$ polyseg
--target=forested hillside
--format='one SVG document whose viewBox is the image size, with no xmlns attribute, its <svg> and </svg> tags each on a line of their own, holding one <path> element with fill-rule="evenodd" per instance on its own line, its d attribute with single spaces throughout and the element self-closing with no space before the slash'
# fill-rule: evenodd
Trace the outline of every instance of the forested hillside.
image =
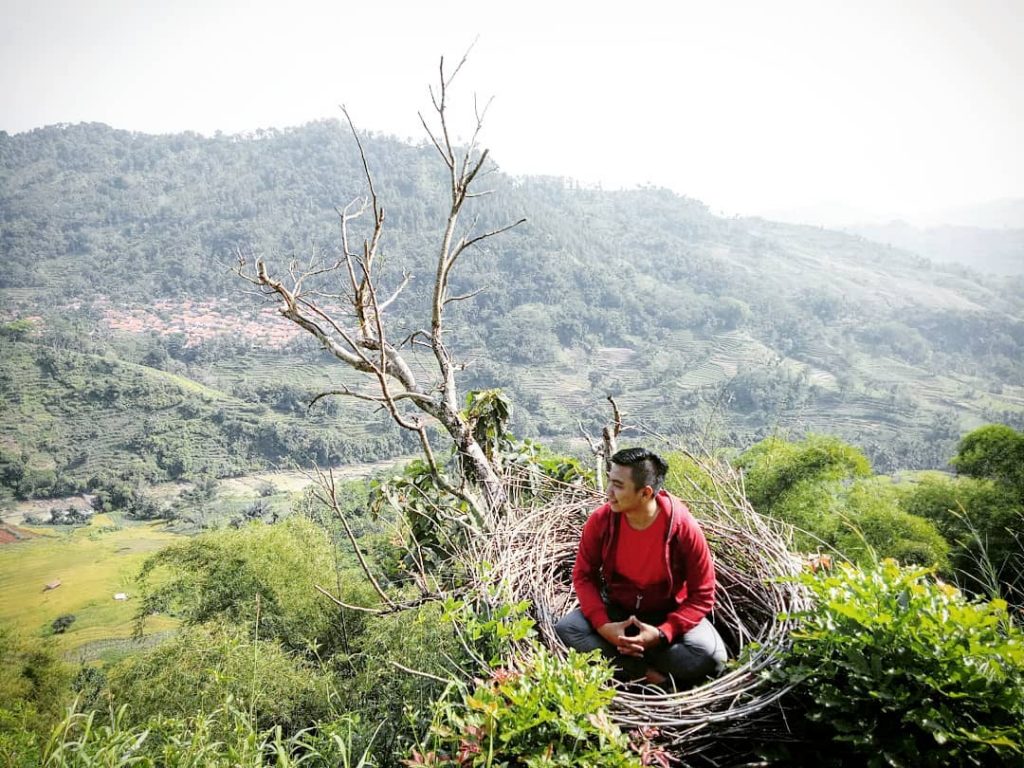
<svg viewBox="0 0 1024 768">
<path fill-rule="evenodd" d="M 385 240 L 326 293 L 313 293 L 337 337 L 352 316 L 362 321 L 356 368 L 396 371 L 406 391 L 363 401 L 315 394 L 358 387 L 359 373 L 336 363 L 278 315 L 254 286 L 278 290 L 269 274 L 325 282 L 310 255 L 338 255 L 339 209 L 362 191 L 359 153 L 336 122 L 243 137 L 142 136 L 86 124 L 1 136 L 0 509 L 4 510 L 0 690 L 0 762 L 17 766 L 106 764 L 273 765 L 660 765 L 697 759 L 708 765 L 1013 764 L 1024 752 L 1024 657 L 1019 626 L 1024 447 L 1024 299 L 1021 281 L 951 270 L 848 234 L 757 220 L 723 219 L 667 190 L 601 191 L 560 179 L 512 179 L 490 168 L 483 179 L 493 191 L 462 210 L 470 237 L 525 217 L 528 222 L 463 257 L 429 317 L 436 265 L 460 250 L 440 233 L 476 172 L 453 172 L 448 190 L 431 148 L 367 135 L 365 155 L 386 213 Z M 651 678 L 614 682 L 609 663 L 564 651 L 551 623 L 572 606 L 571 562 L 583 522 L 602 497 L 593 461 L 573 442 L 607 422 L 606 394 L 622 406 L 628 439 L 695 447 L 668 454 L 666 488 L 692 506 L 715 554 L 715 622 L 729 651 L 727 673 L 692 689 Z M 332 468 L 307 485 L 278 487 L 287 472 L 219 480 L 274 465 L 344 464 L 423 450 L 398 472 L 345 482 Z M 448 454 L 397 430 L 399 396 L 439 422 L 458 450 Z M 431 363 L 414 343 L 386 344 L 408 334 L 458 372 L 431 388 Z M 294 320 L 310 322 L 287 289 L 279 291 Z M 78 492 L 89 508 L 38 500 Z M 890 470 L 953 465 L 956 475 Z M 405 279 L 411 282 L 397 302 L 377 301 Z"/>
<path fill-rule="evenodd" d="M 878 469 L 944 466 L 959 435 L 985 422 L 1024 423 L 1024 282 L 935 265 L 919 257 L 851 235 L 760 220 L 716 218 L 703 204 L 661 189 L 604 192 L 557 178 L 509 178 L 495 167 L 484 181 L 492 193 L 473 202 L 480 227 L 499 226 L 524 216 L 528 222 L 466 258 L 453 278 L 454 294 L 485 288 L 474 300 L 452 306 L 453 347 L 465 362 L 464 387 L 502 386 L 517 406 L 513 429 L 522 436 L 570 437 L 605 420 L 604 395 L 616 395 L 631 424 L 740 447 L 768 434 L 816 431 L 840 435 L 865 449 Z M 0 433 L 7 475 L 50 469 L 82 483 L 100 464 L 147 452 L 142 464 L 152 478 L 226 473 L 285 459 L 375 458 L 405 448 L 390 425 L 353 403 L 322 404 L 308 414 L 303 403 L 344 376 L 261 303 L 232 272 L 239 252 L 281 262 L 339 248 L 337 208 L 365 191 L 353 137 L 334 120 L 248 136 L 141 135 L 94 124 L 56 126 L 16 135 L 0 134 L 0 238 L 4 262 L 0 283 L 5 341 L 0 384 L 5 407 Z M 422 310 L 443 223 L 445 188 L 431 148 L 370 135 L 364 144 L 387 220 L 382 250 L 398 284 L 403 269 L 413 274 L 411 286 L 391 311 L 412 331 L 422 324 Z M 132 418 L 125 420 L 127 381 L 131 381 Z M 243 447 L 230 461 L 222 455 L 229 443 Z"/>
</svg>

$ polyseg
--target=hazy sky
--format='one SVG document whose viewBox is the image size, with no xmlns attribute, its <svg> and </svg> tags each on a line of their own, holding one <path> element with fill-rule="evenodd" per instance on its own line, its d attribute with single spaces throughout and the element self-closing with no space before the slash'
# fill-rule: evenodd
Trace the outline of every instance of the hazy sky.
<svg viewBox="0 0 1024 768">
<path fill-rule="evenodd" d="M 483 139 L 501 166 L 510 173 L 563 175 L 611 187 L 651 183 L 671 188 L 730 213 L 758 213 L 824 202 L 907 216 L 923 210 L 1024 196 L 1024 0 L 883 0 L 592 2 L 319 1 L 139 0 L 4 0 L 0 32 L 0 129 L 14 133 L 57 122 L 100 121 L 121 128 L 152 132 L 235 132 L 339 116 L 337 105 L 345 102 L 361 128 L 421 139 L 416 112 L 429 106 L 427 91 L 441 53 L 454 60 L 478 37 L 455 98 L 468 105 L 474 93 L 494 97 Z"/>
</svg>

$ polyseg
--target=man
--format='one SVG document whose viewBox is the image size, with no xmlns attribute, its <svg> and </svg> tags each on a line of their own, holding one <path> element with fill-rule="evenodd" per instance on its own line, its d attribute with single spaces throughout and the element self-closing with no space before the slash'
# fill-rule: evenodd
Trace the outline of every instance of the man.
<svg viewBox="0 0 1024 768">
<path fill-rule="evenodd" d="M 572 577 L 580 606 L 556 624 L 556 632 L 566 645 L 584 652 L 598 649 L 615 662 L 628 680 L 643 679 L 656 686 L 685 688 L 721 671 L 727 658 L 723 640 L 706 617 L 714 604 L 715 582 L 714 565 L 704 534 L 684 503 L 661 489 L 668 466 L 658 455 L 641 448 L 630 448 L 614 453 L 608 479 L 608 502 L 593 512 L 584 525 Z"/>
</svg>

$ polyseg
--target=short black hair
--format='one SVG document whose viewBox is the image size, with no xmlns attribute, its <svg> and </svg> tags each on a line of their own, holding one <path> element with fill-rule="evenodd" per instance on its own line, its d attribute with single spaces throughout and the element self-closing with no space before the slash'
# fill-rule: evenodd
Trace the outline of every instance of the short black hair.
<svg viewBox="0 0 1024 768">
<path fill-rule="evenodd" d="M 618 465 L 630 467 L 633 481 L 637 490 L 650 485 L 656 493 L 661 490 L 668 470 L 668 464 L 658 455 L 646 449 L 637 447 L 618 450 L 611 458 L 611 462 Z"/>
</svg>

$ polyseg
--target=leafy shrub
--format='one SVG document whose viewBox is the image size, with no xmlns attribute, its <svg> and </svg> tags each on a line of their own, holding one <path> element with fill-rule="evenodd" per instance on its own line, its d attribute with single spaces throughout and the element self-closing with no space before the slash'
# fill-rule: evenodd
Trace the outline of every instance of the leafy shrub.
<svg viewBox="0 0 1024 768">
<path fill-rule="evenodd" d="M 1019 533 L 1024 527 L 1024 507 L 1011 488 L 992 480 L 961 477 L 927 476 L 903 495 L 902 507 L 909 512 L 931 520 L 954 548 L 951 553 L 951 569 L 964 587 L 980 594 L 1000 594 L 1020 604 L 1024 599 L 1024 542 Z"/>
<path fill-rule="evenodd" d="M 51 629 L 54 634 L 63 634 L 77 618 L 74 614 L 62 614 L 53 621 L 51 625 Z"/>
<path fill-rule="evenodd" d="M 989 424 L 972 431 L 962 438 L 958 446 L 957 454 L 951 462 L 961 474 L 981 478 L 988 478 L 1008 486 L 1015 490 L 1019 498 L 1024 502 L 1024 434 L 1004 424 Z"/>
<path fill-rule="evenodd" d="M 376 616 L 361 615 L 365 622 L 351 644 L 351 654 L 339 663 L 338 698 L 349 711 L 357 711 L 365 721 L 382 724 L 374 740 L 374 754 L 383 765 L 393 765 L 408 752 L 414 741 L 413 734 L 424 731 L 429 725 L 433 704 L 443 692 L 454 671 L 453 666 L 465 662 L 465 653 L 440 603 L 429 603 L 399 613 Z M 356 744 L 363 748 L 366 733 L 357 734 Z M 411 674 L 400 669 L 397 664 L 424 674 Z"/>
<path fill-rule="evenodd" d="M 254 523 L 238 529 L 209 532 L 166 548 L 147 559 L 139 576 L 145 594 L 136 623 L 140 632 L 146 617 L 156 611 L 177 613 L 190 625 L 217 620 L 255 629 L 254 619 L 259 615 L 259 637 L 279 639 L 289 650 L 306 651 L 312 643 L 319 643 L 324 653 L 339 642 L 335 607 L 316 592 L 315 584 L 334 581 L 335 561 L 329 537 L 311 521 L 293 517 L 276 526 Z M 260 610 L 255 609 L 259 598 Z"/>
<path fill-rule="evenodd" d="M 287 733 L 294 733 L 313 721 L 333 715 L 334 689 L 332 677 L 294 653 L 289 653 L 274 639 L 253 642 L 243 628 L 207 625 L 187 629 L 173 639 L 147 651 L 128 657 L 110 669 L 107 675 L 106 694 L 110 701 L 131 703 L 133 715 L 142 720 L 161 714 L 176 717 L 189 717 L 195 713 L 208 711 L 229 697 L 251 709 L 258 723 L 283 727 Z"/>
<path fill-rule="evenodd" d="M 955 587 L 932 580 L 928 569 L 903 568 L 890 559 L 866 568 L 842 565 L 835 571 L 803 575 L 800 580 L 816 597 L 817 607 L 805 615 L 783 666 L 774 673 L 779 682 L 798 684 L 789 706 L 790 720 L 802 708 L 804 738 L 810 742 L 783 756 L 791 764 L 799 757 L 812 765 L 967 765 L 1019 764 L 1024 758 L 1024 633 L 1011 622 L 1004 601 L 971 602 Z"/>
<path fill-rule="evenodd" d="M 666 490 L 683 499 L 687 500 L 695 496 L 707 496 L 713 498 L 717 496 L 714 480 L 705 468 L 701 467 L 697 461 L 687 454 L 680 452 L 672 452 L 664 455 L 669 467 L 664 483 Z"/>
<path fill-rule="evenodd" d="M 461 682 L 453 682 L 436 701 L 426 738 L 404 763 L 409 766 L 490 766 L 495 765 L 640 767 L 641 763 L 629 740 L 611 720 L 606 709 L 616 693 L 611 685 L 612 667 L 597 652 L 582 655 L 572 650 L 565 661 L 553 654 L 534 639 L 533 621 L 527 616 L 528 603 L 502 604 L 493 594 L 475 607 L 464 601 L 447 600 L 444 619 L 456 625 L 478 659 L 486 660 L 488 671 L 486 680 L 476 680 L 473 689 Z M 500 656 L 527 640 L 528 658 L 517 670 L 501 666 Z M 644 743 L 645 753 L 658 760 L 662 753 Z"/>
<path fill-rule="evenodd" d="M 885 478 L 869 478 L 855 481 L 842 493 L 844 525 L 837 530 L 831 543 L 848 558 L 863 564 L 869 564 L 880 558 L 893 558 L 906 565 L 934 566 L 942 572 L 949 572 L 949 545 L 932 521 L 909 513 L 901 508 L 899 489 Z"/>
<path fill-rule="evenodd" d="M 810 434 L 804 441 L 795 443 L 772 437 L 757 443 L 738 458 L 737 465 L 744 472 L 746 495 L 757 511 L 797 527 L 797 545 L 804 549 L 813 550 L 822 542 L 831 542 L 842 526 L 840 514 L 844 512 L 844 482 L 872 475 L 868 461 L 859 450 L 833 437 Z"/>
<path fill-rule="evenodd" d="M 867 458 L 857 449 L 832 436 L 810 435 L 800 443 L 793 443 L 773 437 L 754 445 L 739 458 L 738 464 L 745 472 L 747 493 L 754 506 L 765 513 L 776 514 L 776 506 L 784 506 L 788 491 L 808 482 L 823 483 L 870 476 L 871 469 Z"/>
<path fill-rule="evenodd" d="M 41 763 L 40 742 L 40 735 L 27 728 L 24 722 L 23 704 L 0 706 L 0 764 L 7 768 L 36 768 Z"/>
<path fill-rule="evenodd" d="M 888 479 L 872 475 L 869 463 L 859 450 L 832 437 L 811 435 L 798 444 L 771 437 L 755 445 L 739 458 L 738 465 L 744 470 L 747 495 L 758 511 L 789 523 L 796 528 L 795 542 L 800 549 L 809 550 L 832 547 L 856 562 L 870 563 L 879 558 L 892 557 L 904 563 L 936 566 L 946 573 L 949 566 L 949 545 L 934 522 L 914 514 L 902 507 L 900 491 Z"/>
<path fill-rule="evenodd" d="M 0 699 L 0 765 L 30 768 L 39 764 L 39 746 L 41 741 L 60 718 L 65 704 L 69 698 L 70 669 L 61 661 L 56 648 L 49 642 L 30 641 L 20 637 L 7 627 L 0 625 Z"/>
<path fill-rule="evenodd" d="M 0 337 L 16 341 L 21 341 L 30 335 L 35 329 L 35 323 L 29 319 L 24 318 L 0 324 Z"/>
<path fill-rule="evenodd" d="M 439 700 L 426 742 L 405 763 L 410 766 L 489 766 L 493 765 L 637 767 L 641 765 L 639 757 L 630 751 L 629 740 L 611 720 L 606 710 L 615 693 L 609 684 L 613 674 L 609 666 L 598 658 L 598 653 L 579 654 L 572 650 L 564 662 L 538 645 L 521 670 L 493 669 L 488 680 L 478 682 L 472 691 L 463 687 L 458 698 Z"/>
</svg>

